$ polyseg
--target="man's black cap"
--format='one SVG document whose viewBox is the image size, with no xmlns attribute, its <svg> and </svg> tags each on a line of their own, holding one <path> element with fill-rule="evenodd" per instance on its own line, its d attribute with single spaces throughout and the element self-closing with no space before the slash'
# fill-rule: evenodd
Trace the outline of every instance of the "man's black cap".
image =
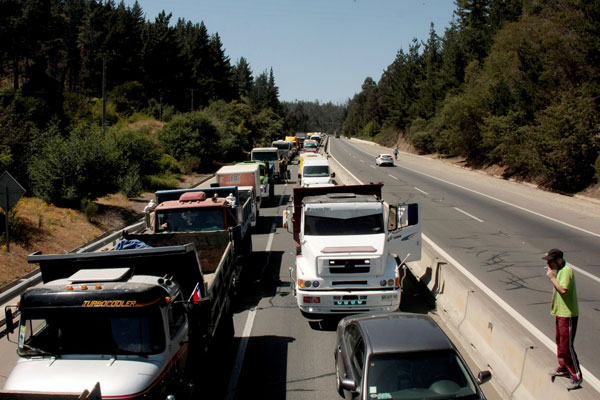
<svg viewBox="0 0 600 400">
<path fill-rule="evenodd" d="M 560 250 L 556 248 L 552 248 L 554 249 L 549 250 L 546 256 L 541 258 L 548 261 L 550 260 L 553 260 L 559 258 L 563 259 L 563 252 Z"/>
</svg>

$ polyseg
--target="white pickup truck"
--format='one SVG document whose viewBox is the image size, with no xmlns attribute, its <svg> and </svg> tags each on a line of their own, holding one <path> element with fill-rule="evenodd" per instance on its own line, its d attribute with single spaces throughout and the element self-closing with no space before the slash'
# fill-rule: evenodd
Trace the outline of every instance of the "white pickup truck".
<svg viewBox="0 0 600 400">
<path fill-rule="evenodd" d="M 374 184 L 321 187 L 293 188 L 293 210 L 284 211 L 283 224 L 289 231 L 292 226 L 298 254 L 295 266 L 290 268 L 295 287 L 297 303 L 303 315 L 310 319 L 318 319 L 329 315 L 381 311 L 394 311 L 400 307 L 402 288 L 402 280 L 406 272 L 404 262 L 420 260 L 421 254 L 421 231 L 418 204 L 407 204 L 389 205 L 382 200 L 381 193 L 382 183 Z"/>
</svg>

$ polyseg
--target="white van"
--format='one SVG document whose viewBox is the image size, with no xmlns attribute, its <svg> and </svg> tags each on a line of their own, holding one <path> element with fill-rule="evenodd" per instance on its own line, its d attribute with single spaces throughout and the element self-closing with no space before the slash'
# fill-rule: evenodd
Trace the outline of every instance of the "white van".
<svg viewBox="0 0 600 400">
<path fill-rule="evenodd" d="M 323 157 L 312 157 L 304 160 L 301 177 L 301 187 L 324 186 L 334 186 L 332 180 L 335 176 L 335 173 L 331 171 L 331 169 L 327 159 Z"/>
</svg>

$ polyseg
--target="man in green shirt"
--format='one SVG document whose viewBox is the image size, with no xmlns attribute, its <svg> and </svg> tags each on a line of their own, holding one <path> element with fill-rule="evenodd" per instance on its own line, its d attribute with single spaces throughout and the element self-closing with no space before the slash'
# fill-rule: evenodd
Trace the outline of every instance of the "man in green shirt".
<svg viewBox="0 0 600 400">
<path fill-rule="evenodd" d="M 547 261 L 547 275 L 553 285 L 553 295 L 551 307 L 551 314 L 555 316 L 557 355 L 559 367 L 549 373 L 552 377 L 569 375 L 571 380 L 567 386 L 568 390 L 580 388 L 583 380 L 579 362 L 573 345 L 576 333 L 579 312 L 574 274 L 572 269 L 565 261 L 561 250 L 554 248 L 549 251 L 543 259 Z"/>
</svg>

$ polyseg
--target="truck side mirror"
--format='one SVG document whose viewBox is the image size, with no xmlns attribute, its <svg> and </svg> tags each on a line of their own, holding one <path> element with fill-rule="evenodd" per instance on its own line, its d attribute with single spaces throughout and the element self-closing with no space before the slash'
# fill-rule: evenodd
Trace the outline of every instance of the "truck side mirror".
<svg viewBox="0 0 600 400">
<path fill-rule="evenodd" d="M 14 318 L 11 306 L 6 306 L 5 309 L 5 324 L 6 326 L 7 338 L 9 333 L 11 334 L 14 333 L 15 325 L 13 321 Z"/>
<path fill-rule="evenodd" d="M 334 178 L 335 178 L 335 172 L 331 172 L 331 177 Z"/>
</svg>

